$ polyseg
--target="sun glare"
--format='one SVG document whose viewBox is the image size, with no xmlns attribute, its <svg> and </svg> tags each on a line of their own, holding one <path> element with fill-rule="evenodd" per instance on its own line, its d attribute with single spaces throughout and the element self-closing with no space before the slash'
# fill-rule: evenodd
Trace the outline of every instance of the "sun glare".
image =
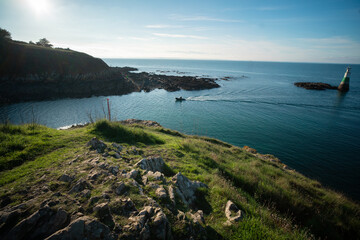
<svg viewBox="0 0 360 240">
<path fill-rule="evenodd" d="M 43 15 L 49 12 L 50 8 L 49 0 L 27 0 L 29 7 L 36 15 Z"/>
</svg>

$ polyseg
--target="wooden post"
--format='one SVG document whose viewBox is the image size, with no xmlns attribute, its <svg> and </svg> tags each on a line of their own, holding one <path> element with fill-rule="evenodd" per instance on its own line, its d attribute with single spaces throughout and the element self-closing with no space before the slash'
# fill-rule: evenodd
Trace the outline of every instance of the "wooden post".
<svg viewBox="0 0 360 240">
<path fill-rule="evenodd" d="M 110 122 L 111 120 L 111 115 L 109 102 L 109 98 L 107 98 L 108 114 L 108 118 Z"/>
</svg>

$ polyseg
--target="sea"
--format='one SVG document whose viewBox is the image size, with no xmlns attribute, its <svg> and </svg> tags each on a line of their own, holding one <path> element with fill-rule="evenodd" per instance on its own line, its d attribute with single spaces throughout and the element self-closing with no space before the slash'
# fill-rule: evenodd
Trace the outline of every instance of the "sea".
<svg viewBox="0 0 360 240">
<path fill-rule="evenodd" d="M 122 120 L 131 118 L 157 121 L 164 127 L 174 129 L 185 133 L 213 137 L 240 147 L 247 145 L 264 154 L 273 154 L 288 166 L 305 175 L 319 181 L 324 185 L 349 197 L 356 201 L 360 201 L 360 65 L 303 63 L 237 61 L 138 59 L 103 59 L 110 66 L 128 66 L 137 68 L 141 71 L 171 75 L 184 75 L 215 78 L 221 87 L 209 90 L 169 92 L 159 89 L 148 92 L 138 92 L 120 96 L 106 96 L 76 99 L 28 102 L 0 106 L 0 119 L 10 119 L 12 123 L 20 124 L 34 120 L 49 127 L 58 128 L 75 124 L 82 124 L 94 119 L 104 118 L 107 108 L 107 97 L 110 102 L 112 120 Z M 342 94 L 336 90 L 326 90 L 322 91 L 308 90 L 294 86 L 294 82 L 324 82 L 333 85 L 339 85 L 348 66 L 352 67 L 350 79 L 350 91 Z M 174 98 L 182 96 L 187 100 L 182 102 L 176 102 Z"/>
</svg>

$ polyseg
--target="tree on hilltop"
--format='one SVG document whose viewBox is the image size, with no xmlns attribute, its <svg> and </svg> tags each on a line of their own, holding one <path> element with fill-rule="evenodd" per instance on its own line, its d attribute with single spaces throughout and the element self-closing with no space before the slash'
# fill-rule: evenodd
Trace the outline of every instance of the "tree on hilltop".
<svg viewBox="0 0 360 240">
<path fill-rule="evenodd" d="M 50 44 L 50 41 L 45 38 L 40 39 L 37 43 L 36 41 L 36 45 L 47 47 L 51 47 L 54 45 Z"/>
<path fill-rule="evenodd" d="M 11 36 L 10 32 L 4 29 L 0 28 L 0 39 L 3 40 L 10 40 L 12 39 Z"/>
</svg>

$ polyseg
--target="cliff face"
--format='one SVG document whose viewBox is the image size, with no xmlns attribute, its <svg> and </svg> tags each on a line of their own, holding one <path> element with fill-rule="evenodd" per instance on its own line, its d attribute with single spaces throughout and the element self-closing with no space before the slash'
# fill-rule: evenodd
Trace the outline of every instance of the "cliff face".
<svg viewBox="0 0 360 240">
<path fill-rule="evenodd" d="M 210 89 L 219 86 L 213 79 L 184 76 L 169 76 L 144 73 L 136 73 L 130 72 L 138 69 L 126 67 L 122 68 L 109 67 L 100 59 L 94 58 L 86 54 L 64 49 L 55 49 L 11 41 L 0 42 L 0 103 L 11 103 L 24 101 L 58 99 L 61 98 L 79 98 L 95 96 L 121 95 L 130 93 L 136 91 L 150 91 L 156 88 L 162 88 L 168 91 L 176 91 L 181 89 L 190 90 Z"/>
<path fill-rule="evenodd" d="M 42 74 L 46 73 L 67 74 L 75 74 L 96 73 L 105 70 L 109 68 L 106 63 L 102 60 L 83 53 L 65 49 L 56 49 L 12 41 L 2 41 L 0 44 L 0 76 L 12 76 L 14 75 L 21 76 L 29 74 Z"/>
</svg>

